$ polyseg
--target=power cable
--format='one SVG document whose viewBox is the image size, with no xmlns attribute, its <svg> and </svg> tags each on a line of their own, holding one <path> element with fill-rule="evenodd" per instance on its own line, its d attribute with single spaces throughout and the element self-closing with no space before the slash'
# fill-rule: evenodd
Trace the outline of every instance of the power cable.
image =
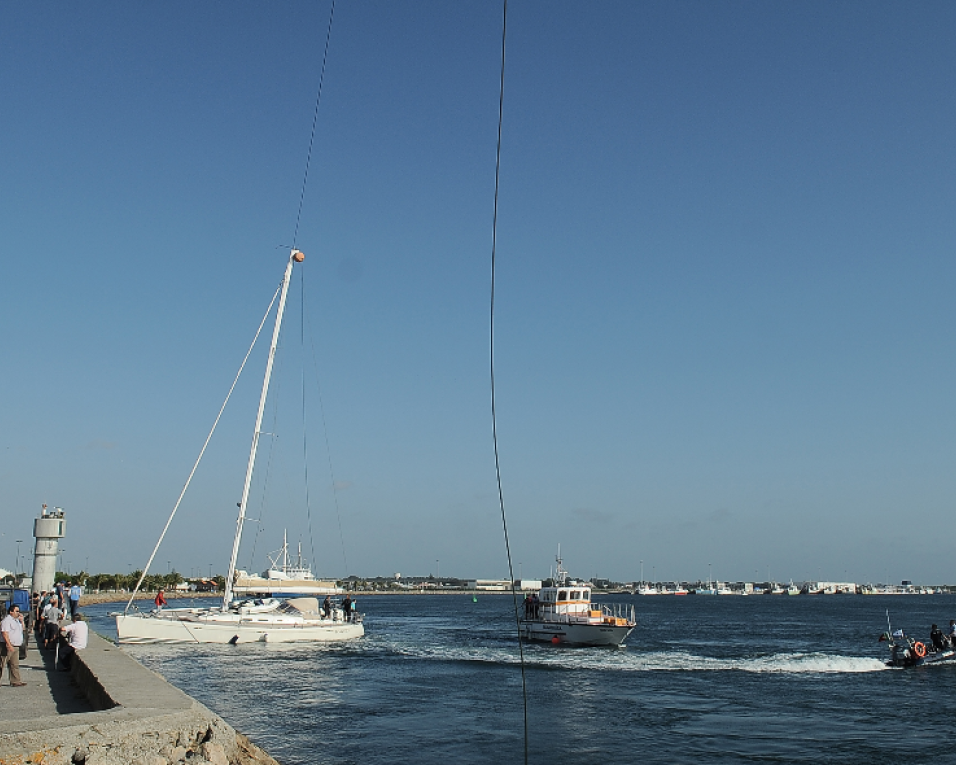
<svg viewBox="0 0 956 765">
<path fill-rule="evenodd" d="M 528 763 L 529 736 L 528 721 L 528 704 L 525 662 L 521 635 L 518 599 L 513 572 L 513 567 L 502 488 L 497 433 L 495 397 L 495 376 L 494 353 L 495 277 L 499 185 L 500 175 L 501 143 L 503 116 L 503 102 L 506 50 L 507 0 L 503 0 L 503 8 L 498 126 L 496 157 L 493 221 L 493 237 L 491 255 L 490 335 L 490 360 L 491 410 L 496 477 L 503 532 L 507 556 L 521 672 L 523 708 L 524 740 L 524 764 Z"/>
</svg>

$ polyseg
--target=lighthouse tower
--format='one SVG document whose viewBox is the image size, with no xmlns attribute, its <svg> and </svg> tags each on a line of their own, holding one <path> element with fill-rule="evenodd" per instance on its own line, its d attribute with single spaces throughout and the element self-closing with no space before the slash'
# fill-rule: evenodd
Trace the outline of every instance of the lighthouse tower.
<svg viewBox="0 0 956 765">
<path fill-rule="evenodd" d="M 58 545 L 59 540 L 65 536 L 66 523 L 63 508 L 56 507 L 50 512 L 44 503 L 41 515 L 34 521 L 35 552 L 32 585 L 32 591 L 36 593 L 52 590 L 55 580 Z"/>
</svg>

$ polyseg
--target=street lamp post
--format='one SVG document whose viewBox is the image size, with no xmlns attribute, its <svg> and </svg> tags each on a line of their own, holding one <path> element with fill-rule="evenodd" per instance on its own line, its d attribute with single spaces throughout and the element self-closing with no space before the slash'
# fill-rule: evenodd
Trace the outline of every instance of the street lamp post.
<svg viewBox="0 0 956 765">
<path fill-rule="evenodd" d="M 23 540 L 16 540 L 17 546 L 17 559 L 16 566 L 17 570 L 15 573 L 19 576 L 21 568 L 20 559 L 20 545 Z"/>
</svg>

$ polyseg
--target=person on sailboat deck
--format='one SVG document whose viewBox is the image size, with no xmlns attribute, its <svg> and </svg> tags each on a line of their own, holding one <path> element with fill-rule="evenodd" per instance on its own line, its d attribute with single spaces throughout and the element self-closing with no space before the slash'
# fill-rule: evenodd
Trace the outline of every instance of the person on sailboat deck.
<svg viewBox="0 0 956 765">
<path fill-rule="evenodd" d="M 951 647 L 956 647 L 956 620 L 951 619 L 949 625 L 949 638 Z"/>
<path fill-rule="evenodd" d="M 322 606 L 324 614 L 327 619 L 331 617 L 332 606 L 330 596 L 327 595 L 324 601 Z"/>
<path fill-rule="evenodd" d="M 168 604 L 164 594 L 164 589 L 160 588 L 155 598 L 154 602 L 157 609 L 160 609 Z"/>
<path fill-rule="evenodd" d="M 352 604 L 351 597 L 347 594 L 342 603 L 343 615 L 343 619 L 350 622 Z"/>
</svg>

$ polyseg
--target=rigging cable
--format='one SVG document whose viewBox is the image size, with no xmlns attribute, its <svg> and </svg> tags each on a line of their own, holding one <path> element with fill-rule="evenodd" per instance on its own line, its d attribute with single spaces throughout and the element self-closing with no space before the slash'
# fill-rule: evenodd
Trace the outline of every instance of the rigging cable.
<svg viewBox="0 0 956 765">
<path fill-rule="evenodd" d="M 296 249 L 297 237 L 308 179 L 320 102 L 328 54 L 335 2 L 332 0 L 322 63 L 315 104 L 310 139 L 300 197 L 293 238 L 293 249 Z"/>
<path fill-rule="evenodd" d="M 330 42 L 331 32 L 334 15 L 335 0 L 332 0 L 331 4 L 321 68 L 317 90 L 309 143 L 293 237 L 293 249 L 295 249 L 308 180 L 318 116 Z M 307 446 L 305 428 L 305 398 L 304 363 L 301 372 L 302 384 L 303 442 L 306 503 L 309 532 L 310 546 L 312 558 L 311 565 L 315 565 L 315 550 L 309 494 L 308 479 Z M 301 305 L 300 309 L 304 316 L 304 275 L 301 284 Z M 302 340 L 300 331 L 300 342 Z"/>
<path fill-rule="evenodd" d="M 513 573 L 513 566 L 502 490 L 497 435 L 495 397 L 494 346 L 495 286 L 495 274 L 499 188 L 505 64 L 507 13 L 507 0 L 503 0 L 501 56 L 498 127 L 496 157 L 492 247 L 491 254 L 490 332 L 490 371 L 492 428 L 497 485 L 503 532 L 506 549 L 520 662 L 522 689 L 524 736 L 524 764 L 528 764 L 528 703 L 525 664 L 520 628 L 519 608 Z"/>
<path fill-rule="evenodd" d="M 300 357 L 302 424 L 303 460 L 306 510 L 311 554 L 310 565 L 316 565 L 316 561 L 312 521 L 308 471 L 308 459 L 306 407 L 305 365 L 304 352 L 305 302 L 305 279 L 303 270 L 300 276 Z"/>
</svg>

